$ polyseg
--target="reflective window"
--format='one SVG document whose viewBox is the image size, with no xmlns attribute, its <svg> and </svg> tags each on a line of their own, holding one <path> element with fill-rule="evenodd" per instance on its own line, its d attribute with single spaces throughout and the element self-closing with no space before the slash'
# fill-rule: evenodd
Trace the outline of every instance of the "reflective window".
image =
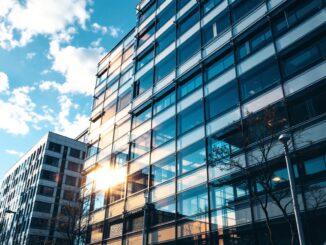
<svg viewBox="0 0 326 245">
<path fill-rule="evenodd" d="M 275 31 L 276 35 L 280 35 L 285 32 L 289 29 L 296 25 L 303 20 L 308 17 L 314 15 L 312 14 L 319 10 L 322 5 L 322 1 L 320 0 L 310 0 L 312 1 L 302 2 L 298 2 L 294 4 L 289 9 L 282 12 L 277 20 L 275 21 L 273 26 Z"/>
<path fill-rule="evenodd" d="M 236 23 L 245 16 L 246 16 L 258 6 L 264 0 L 234 0 L 235 3 L 232 4 L 232 18 L 234 23 Z"/>
<path fill-rule="evenodd" d="M 122 60 L 122 58 L 119 53 L 119 57 L 112 61 L 110 61 L 109 72 L 109 74 L 111 74 L 117 69 L 120 67 Z"/>
<path fill-rule="evenodd" d="M 35 201 L 34 206 L 34 211 L 38 212 L 49 213 L 50 213 L 51 209 L 51 203 L 48 203 L 40 201 Z"/>
<path fill-rule="evenodd" d="M 204 45 L 205 45 L 213 39 L 218 36 L 226 30 L 230 25 L 229 12 L 226 10 L 221 13 L 211 21 L 203 27 L 203 39 Z M 206 3 L 214 2 L 214 0 L 212 0 Z M 219 1 L 221 0 L 217 0 Z"/>
<path fill-rule="evenodd" d="M 141 23 L 145 20 L 155 11 L 156 7 L 155 2 L 152 2 L 154 3 L 144 9 L 143 8 L 139 15 L 139 23 Z"/>
<path fill-rule="evenodd" d="M 144 75 L 137 80 L 134 85 L 134 98 L 135 98 L 139 95 L 151 88 L 153 84 L 153 71 L 152 69 L 149 71 Z"/>
<path fill-rule="evenodd" d="M 40 195 L 52 197 L 54 193 L 54 188 L 46 186 L 40 185 L 38 187 L 37 194 Z"/>
<path fill-rule="evenodd" d="M 214 183 L 210 183 L 211 188 L 210 190 L 211 202 L 211 209 L 215 209 L 220 208 L 227 206 L 233 205 L 238 201 L 243 201 L 243 199 L 248 197 L 249 195 L 249 191 L 248 186 L 246 182 L 242 182 L 224 185 L 218 185 L 218 182 Z"/>
<path fill-rule="evenodd" d="M 178 5 L 177 3 L 177 5 L 178 11 L 182 9 L 185 5 L 189 3 L 191 0 L 177 0 Z"/>
<path fill-rule="evenodd" d="M 187 31 L 199 21 L 200 14 L 197 8 L 190 13 L 186 16 L 182 18 L 182 19 L 178 24 L 178 37 L 179 37 Z"/>
<path fill-rule="evenodd" d="M 129 89 L 121 95 L 119 96 L 118 101 L 118 105 L 117 112 L 121 111 L 123 109 L 128 106 L 131 100 L 131 89 Z"/>
<path fill-rule="evenodd" d="M 173 196 L 172 196 L 154 203 L 153 204 L 154 211 L 152 212 L 154 213 L 152 217 L 151 216 L 151 220 L 150 224 L 152 225 L 156 225 L 165 222 L 170 221 L 175 219 L 176 205 L 175 197 Z"/>
<path fill-rule="evenodd" d="M 156 101 L 154 105 L 154 109 L 153 113 L 154 115 L 162 111 L 166 108 L 167 108 L 175 103 L 175 91 L 172 92 Z"/>
<path fill-rule="evenodd" d="M 175 177 L 176 167 L 176 163 L 175 156 L 170 156 L 168 157 L 163 159 L 157 162 L 152 164 L 152 174 L 151 176 L 153 185 L 157 185 L 158 184 L 174 177 Z"/>
<path fill-rule="evenodd" d="M 142 45 L 144 43 L 154 34 L 155 30 L 155 25 L 153 24 L 144 31 L 139 34 L 138 41 L 138 47 Z"/>
<path fill-rule="evenodd" d="M 152 108 L 150 107 L 147 108 L 139 112 L 133 116 L 133 128 L 134 128 L 151 118 L 151 114 Z"/>
<path fill-rule="evenodd" d="M 102 149 L 103 149 L 109 145 L 112 144 L 113 138 L 113 130 L 112 130 L 107 133 L 103 135 L 101 135 L 99 143 L 99 148 Z"/>
<path fill-rule="evenodd" d="M 178 94 L 179 98 L 180 98 L 184 97 L 192 92 L 202 85 L 202 75 L 201 73 L 197 75 L 193 77 L 192 77 L 186 81 L 181 83 L 183 84 L 178 88 Z"/>
<path fill-rule="evenodd" d="M 153 141 L 152 143 L 153 147 L 157 147 L 171 140 L 175 137 L 176 133 L 176 121 L 174 116 L 173 118 L 172 118 L 153 129 Z"/>
<path fill-rule="evenodd" d="M 105 111 L 103 116 L 102 117 L 102 124 L 103 124 L 113 117 L 115 115 L 116 111 L 116 105 L 117 105 L 115 101 L 114 102 L 108 105 L 104 110 Z"/>
<path fill-rule="evenodd" d="M 179 175 L 195 169 L 205 164 L 206 157 L 205 148 L 205 142 L 202 140 L 182 150 L 178 153 L 178 173 Z"/>
<path fill-rule="evenodd" d="M 204 119 L 203 110 L 203 106 L 202 102 L 197 102 L 197 103 L 179 113 L 178 118 L 178 133 L 179 135 L 184 133 L 195 127 L 200 124 L 203 123 Z"/>
<path fill-rule="evenodd" d="M 118 125 L 117 124 L 115 130 L 114 134 L 114 138 L 115 140 L 118 139 L 129 132 L 130 130 L 130 126 L 131 122 L 129 118 L 128 120 Z"/>
<path fill-rule="evenodd" d="M 250 54 L 258 50 L 271 41 L 272 37 L 272 34 L 270 28 L 264 28 L 263 30 L 256 34 L 255 35 L 239 45 L 239 46 L 237 49 L 237 54 L 239 59 L 242 59 L 246 57 Z"/>
<path fill-rule="evenodd" d="M 129 152 L 128 146 L 124 148 L 118 152 L 115 152 L 113 155 L 113 163 L 114 167 L 118 167 L 123 166 L 127 163 L 128 157 L 128 150 Z"/>
<path fill-rule="evenodd" d="M 233 53 L 229 53 L 221 57 L 207 67 L 206 76 L 208 81 L 216 77 L 222 73 L 234 64 L 234 58 Z"/>
<path fill-rule="evenodd" d="M 123 62 L 125 62 L 127 60 L 133 55 L 134 51 L 134 45 L 131 45 L 131 46 L 124 50 L 123 57 Z"/>
<path fill-rule="evenodd" d="M 133 72 L 133 68 L 131 68 L 125 72 L 121 75 L 120 81 L 120 85 L 118 86 L 121 86 L 131 79 L 132 77 Z"/>
<path fill-rule="evenodd" d="M 171 27 L 156 39 L 157 43 L 156 52 L 157 54 L 161 52 L 166 48 L 173 42 L 175 41 L 175 35 L 176 35 L 175 31 L 175 27 L 173 26 Z"/>
<path fill-rule="evenodd" d="M 40 178 L 46 180 L 56 182 L 58 177 L 57 173 L 55 172 L 50 171 L 46 170 L 42 170 L 41 173 Z"/>
<path fill-rule="evenodd" d="M 93 210 L 96 210 L 103 207 L 104 206 L 105 196 L 104 192 L 97 192 L 96 194 L 95 192 L 94 199 L 94 206 Z"/>
<path fill-rule="evenodd" d="M 153 59 L 154 55 L 154 51 L 155 50 L 151 49 L 142 54 L 137 58 L 137 62 L 136 69 L 138 70 L 147 64 Z"/>
<path fill-rule="evenodd" d="M 304 162 L 305 172 L 308 175 L 316 174 L 317 173 L 324 172 L 326 169 L 326 159 L 325 155 L 323 155 L 306 161 Z"/>
<path fill-rule="evenodd" d="M 61 152 L 61 145 L 53 142 L 49 142 L 48 149 L 48 150 L 53 151 L 59 153 Z"/>
<path fill-rule="evenodd" d="M 123 198 L 124 198 L 125 194 L 124 196 L 125 183 L 121 183 L 116 185 L 115 186 L 110 188 L 110 203 L 117 201 Z"/>
<path fill-rule="evenodd" d="M 251 70 L 240 77 L 240 84 L 241 94 L 242 100 L 246 100 L 255 96 L 263 92 L 267 89 L 271 87 L 279 82 L 280 78 L 279 70 L 276 62 L 274 58 L 273 58 L 257 66 Z"/>
<path fill-rule="evenodd" d="M 52 165 L 50 166 L 58 167 L 59 165 L 59 158 L 54 157 L 46 155 L 45 154 L 43 163 L 47 165 Z"/>
<path fill-rule="evenodd" d="M 309 91 L 310 90 L 306 91 L 306 90 L 299 94 L 294 96 L 294 98 L 289 99 L 289 114 L 291 125 L 295 125 L 322 114 L 326 112 L 326 105 L 325 101 L 326 95 L 326 82 L 320 86 L 318 86 Z"/>
<path fill-rule="evenodd" d="M 200 33 L 197 33 L 193 35 L 180 46 L 177 51 L 178 55 L 178 64 L 180 65 L 182 64 L 193 56 L 199 50 L 201 46 L 201 42 Z"/>
<path fill-rule="evenodd" d="M 236 83 L 236 81 L 232 81 L 207 96 L 206 101 L 206 109 L 207 119 L 209 119 L 221 114 L 230 109 L 234 107 L 238 104 L 238 93 Z"/>
<path fill-rule="evenodd" d="M 205 235 L 209 233 L 209 219 L 207 214 L 203 214 L 205 215 L 201 215 L 185 219 L 183 221 L 179 222 L 178 223 L 177 227 L 178 237 L 178 243 L 183 244 L 191 245 L 202 244 L 211 244 L 209 241 L 210 236 Z M 183 239 L 179 239 L 183 237 L 187 237 Z M 216 243 L 211 243 L 214 244 L 218 244 Z"/>
<path fill-rule="evenodd" d="M 168 6 L 163 9 L 157 17 L 157 31 L 160 28 L 172 18 L 175 14 L 175 1 L 172 1 Z"/>
<path fill-rule="evenodd" d="M 282 60 L 282 63 L 283 71 L 286 76 L 290 76 L 295 74 L 310 66 L 320 60 L 324 60 L 325 59 L 326 51 L 325 45 L 324 45 L 326 41 L 326 37 L 324 35 L 324 37 L 315 42 L 309 41 L 311 42 L 307 43 L 300 47 Z"/>
<path fill-rule="evenodd" d="M 73 176 L 66 175 L 65 178 L 65 182 L 63 182 L 67 185 L 74 186 L 76 186 L 77 182 L 77 177 L 73 177 Z"/>
<path fill-rule="evenodd" d="M 172 52 L 166 57 L 162 60 L 156 65 L 155 70 L 156 81 L 158 81 L 162 79 L 169 74 L 175 69 L 176 63 L 175 52 Z"/>
<path fill-rule="evenodd" d="M 145 168 L 141 170 L 140 170 L 133 174 L 129 176 L 128 177 L 128 195 L 142 190 L 148 187 L 148 182 L 149 168 Z"/>
<path fill-rule="evenodd" d="M 224 0 L 208 0 L 204 2 L 203 9 L 203 13 L 205 14 L 207 13 L 220 3 Z"/>
<path fill-rule="evenodd" d="M 182 216 L 190 216 L 209 211 L 208 210 L 208 202 L 207 187 L 205 186 L 200 186 L 182 193 L 178 195 L 178 213 Z"/>
<path fill-rule="evenodd" d="M 240 129 L 240 125 L 232 127 L 231 127 L 227 129 L 223 132 L 219 132 L 209 137 L 208 143 L 209 151 L 209 155 L 210 163 L 214 165 L 218 164 L 220 160 L 221 159 L 225 159 L 221 161 L 224 163 L 227 163 L 226 159 L 230 158 L 234 153 L 236 153 L 243 148 L 244 144 L 242 134 Z"/>
<path fill-rule="evenodd" d="M 150 150 L 150 132 L 147 132 L 133 141 L 132 143 L 131 152 L 131 159 L 134 159 L 146 153 Z"/>
</svg>

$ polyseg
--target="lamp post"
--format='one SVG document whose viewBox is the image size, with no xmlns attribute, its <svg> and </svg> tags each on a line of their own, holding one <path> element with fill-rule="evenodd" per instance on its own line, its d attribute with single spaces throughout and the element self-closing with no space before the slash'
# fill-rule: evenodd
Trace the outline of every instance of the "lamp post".
<svg viewBox="0 0 326 245">
<path fill-rule="evenodd" d="M 284 146 L 284 152 L 289 180 L 291 194 L 293 205 L 296 224 L 298 233 L 299 243 L 301 245 L 305 245 L 305 241 L 304 234 L 302 226 L 300 212 L 297 195 L 295 187 L 294 172 L 292 164 L 289 155 L 288 143 L 287 143 L 290 139 L 290 135 L 286 134 L 283 134 L 279 136 L 279 140 Z"/>
<path fill-rule="evenodd" d="M 143 216 L 144 214 L 143 230 L 142 234 L 143 242 L 142 244 L 145 245 L 147 245 L 147 214 L 149 207 L 148 198 L 149 200 L 149 194 L 147 189 L 144 193 L 145 204 L 144 207 L 144 211 Z"/>
<path fill-rule="evenodd" d="M 11 221 L 9 234 L 7 240 L 7 244 L 9 244 L 10 239 L 13 228 L 14 221 L 16 213 L 17 212 L 7 209 L 5 211 L 6 214 L 13 214 L 12 220 Z"/>
</svg>

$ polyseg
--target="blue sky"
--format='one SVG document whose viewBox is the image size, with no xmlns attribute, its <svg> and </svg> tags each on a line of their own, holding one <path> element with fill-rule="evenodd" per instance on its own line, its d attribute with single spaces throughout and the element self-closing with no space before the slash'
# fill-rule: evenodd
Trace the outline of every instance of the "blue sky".
<svg viewBox="0 0 326 245">
<path fill-rule="evenodd" d="M 73 137 L 88 126 L 88 120 L 90 113 L 97 61 L 107 52 L 135 25 L 137 0 L 125 0 L 121 1 L 105 0 L 1 0 L 0 17 L 0 180 L 8 169 L 34 144 L 49 130 Z"/>
</svg>

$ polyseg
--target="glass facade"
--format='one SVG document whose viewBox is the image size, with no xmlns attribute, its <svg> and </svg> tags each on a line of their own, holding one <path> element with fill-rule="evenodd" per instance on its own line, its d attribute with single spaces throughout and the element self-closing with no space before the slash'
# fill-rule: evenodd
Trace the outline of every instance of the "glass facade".
<svg viewBox="0 0 326 245">
<path fill-rule="evenodd" d="M 92 110 L 90 141 L 95 143 L 108 134 L 107 144 L 86 160 L 84 172 L 86 177 L 95 171 L 99 164 L 108 166 L 112 172 L 124 169 L 126 177 L 105 190 L 104 204 L 96 206 L 105 213 L 105 218 L 89 225 L 86 243 L 92 244 L 119 244 L 269 244 L 269 236 L 266 224 L 266 211 L 276 244 L 290 244 L 291 238 L 289 226 L 285 219 L 282 204 L 290 201 L 289 186 L 282 149 L 276 138 L 283 132 L 291 133 L 291 158 L 295 165 L 296 181 L 307 241 L 312 244 L 322 244 L 326 239 L 323 229 L 326 225 L 326 202 L 322 196 L 319 200 L 315 195 L 326 196 L 325 151 L 326 105 L 322 99 L 326 89 L 325 46 L 325 3 L 321 0 L 313 0 L 308 2 L 271 0 L 265 1 L 208 0 L 204 1 L 166 0 L 147 1 L 139 2 L 137 27 L 128 34 L 99 64 L 98 78 L 106 72 L 108 79 L 104 87 L 110 93 Z M 117 56 L 129 52 L 130 42 L 134 43 L 135 52 L 111 73 L 110 62 L 115 62 Z M 293 220 L 292 205 L 285 207 L 285 214 Z M 94 98 L 100 98 L 102 85 L 96 85 Z M 105 117 L 107 109 L 116 105 L 114 112 Z M 123 77 L 131 68 L 133 72 L 128 81 Z M 268 142 L 272 142 L 268 152 L 262 151 Z M 262 174 L 262 160 L 268 167 Z M 95 179 L 87 188 L 94 189 Z M 127 125 L 121 134 L 121 125 Z M 275 200 L 279 200 L 281 204 L 275 206 Z M 96 195 L 96 191 L 91 191 L 89 195 Z M 107 61 L 107 67 L 100 66 Z"/>
</svg>

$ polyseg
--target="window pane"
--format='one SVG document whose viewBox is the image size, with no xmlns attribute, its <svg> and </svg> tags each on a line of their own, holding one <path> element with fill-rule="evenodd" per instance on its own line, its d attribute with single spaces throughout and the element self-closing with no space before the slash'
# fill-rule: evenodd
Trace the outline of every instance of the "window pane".
<svg viewBox="0 0 326 245">
<path fill-rule="evenodd" d="M 182 134 L 188 131 L 198 125 L 202 123 L 204 119 L 203 112 L 203 106 L 202 102 L 197 102 L 196 104 L 191 106 L 191 107 L 186 109 L 178 114 L 178 134 Z"/>
<path fill-rule="evenodd" d="M 59 158 L 54 157 L 45 155 L 43 163 L 47 165 L 52 165 L 50 166 L 58 167 L 59 165 Z"/>
<path fill-rule="evenodd" d="M 150 132 L 147 132 L 133 141 L 132 145 L 131 154 L 131 159 L 134 159 L 146 153 L 150 150 Z"/>
<path fill-rule="evenodd" d="M 133 128 L 134 128 L 151 118 L 151 112 L 152 108 L 150 107 L 148 107 L 148 108 L 135 115 L 134 114 L 133 121 Z"/>
<path fill-rule="evenodd" d="M 139 23 L 141 23 L 145 20 L 155 11 L 156 7 L 155 3 L 152 4 L 141 12 L 139 16 Z"/>
<path fill-rule="evenodd" d="M 154 211 L 152 212 L 154 213 L 152 217 L 151 216 L 151 221 L 150 223 L 152 226 L 155 225 L 165 222 L 170 221 L 175 219 L 176 205 L 176 201 L 174 196 L 172 196 L 159 201 L 153 204 Z"/>
<path fill-rule="evenodd" d="M 203 11 L 204 14 L 208 13 L 211 10 L 220 3 L 223 1 L 221 0 L 208 0 L 204 2 Z"/>
<path fill-rule="evenodd" d="M 178 27 L 178 35 L 179 37 L 187 31 L 195 24 L 199 21 L 199 17 L 200 17 L 198 9 L 196 8 L 195 10 L 190 13 L 190 14 L 186 16 L 179 22 Z"/>
<path fill-rule="evenodd" d="M 126 107 L 127 107 L 131 100 L 131 90 L 129 89 L 121 95 L 119 96 L 118 101 L 118 107 L 117 111 L 119 112 L 120 111 Z"/>
<path fill-rule="evenodd" d="M 218 36 L 226 30 L 230 25 L 229 13 L 228 11 L 224 11 L 220 14 L 209 23 L 203 27 L 203 39 L 204 45 L 211 41 L 214 38 Z"/>
<path fill-rule="evenodd" d="M 138 171 L 135 173 L 129 176 L 128 177 L 128 195 L 142 190 L 148 187 L 148 174 L 149 168 L 147 167 L 143 169 Z"/>
<path fill-rule="evenodd" d="M 153 55 L 154 55 L 153 49 L 152 49 L 148 51 L 146 51 L 146 53 L 140 55 L 137 60 L 137 68 L 136 66 L 137 70 L 138 70 L 144 66 L 148 63 L 153 59 Z"/>
<path fill-rule="evenodd" d="M 246 100 L 262 92 L 276 84 L 277 84 L 280 79 L 279 69 L 273 57 L 272 59 L 265 62 L 259 65 L 240 77 L 240 84 L 242 100 Z"/>
<path fill-rule="evenodd" d="M 95 194 L 94 199 L 94 209 L 92 210 L 96 210 L 103 207 L 104 206 L 105 194 L 103 192 L 99 192 Z"/>
<path fill-rule="evenodd" d="M 195 90 L 202 85 L 202 75 L 201 73 L 191 78 L 180 86 L 179 89 L 179 98 L 181 98 L 185 96 Z"/>
<path fill-rule="evenodd" d="M 223 86 L 211 94 L 206 98 L 206 108 L 207 118 L 209 119 L 221 114 L 237 105 L 238 103 L 238 93 L 236 83 L 235 81 L 232 81 L 227 84 Z"/>
<path fill-rule="evenodd" d="M 305 170 L 306 174 L 309 175 L 310 175 L 322 172 L 326 170 L 326 160 L 324 155 L 310 160 L 308 160 L 304 162 Z"/>
<path fill-rule="evenodd" d="M 201 186 L 196 188 L 195 188 L 185 192 L 178 195 L 178 213 L 183 216 L 190 216 L 208 211 L 208 199 L 207 190 L 206 186 Z"/>
<path fill-rule="evenodd" d="M 176 0 L 178 1 L 178 5 L 177 8 L 178 6 L 178 11 L 184 7 L 184 6 L 190 2 L 190 0 Z"/>
<path fill-rule="evenodd" d="M 161 52 L 171 44 L 175 39 L 175 35 L 176 35 L 174 26 L 172 26 L 160 36 L 158 37 L 157 42 L 156 52 L 157 54 Z"/>
<path fill-rule="evenodd" d="M 164 8 L 162 12 L 158 15 L 157 20 L 157 31 L 160 28 L 172 18 L 175 14 L 175 1 L 172 1 L 168 6 Z"/>
<path fill-rule="evenodd" d="M 234 58 L 233 53 L 228 53 L 230 54 L 227 54 L 217 60 L 207 68 L 207 79 L 208 81 L 214 78 L 222 73 L 234 64 Z"/>
<path fill-rule="evenodd" d="M 169 141 L 175 137 L 176 131 L 176 122 L 175 118 L 176 117 L 172 118 L 160 125 L 153 129 L 153 147 L 157 147 L 166 142 Z"/>
<path fill-rule="evenodd" d="M 147 30 L 143 31 L 145 32 L 140 33 L 138 40 L 138 47 L 142 45 L 144 43 L 154 34 L 155 30 L 155 25 L 150 26 Z"/>
<path fill-rule="evenodd" d="M 135 82 L 134 93 L 134 98 L 135 98 L 139 95 L 151 88 L 153 84 L 153 71 L 152 69 L 140 78 L 139 79 L 139 80 Z"/>
<path fill-rule="evenodd" d="M 179 175 L 195 169 L 205 164 L 206 157 L 205 148 L 205 143 L 204 141 L 200 141 L 184 149 L 178 153 L 178 173 Z"/>
<path fill-rule="evenodd" d="M 182 64 L 193 56 L 199 50 L 201 46 L 200 33 L 196 33 L 181 45 L 178 49 L 178 65 L 180 65 Z"/>
<path fill-rule="evenodd" d="M 154 115 L 160 112 L 171 105 L 175 103 L 175 91 L 174 91 L 167 95 L 155 102 L 154 107 Z"/>
<path fill-rule="evenodd" d="M 172 72 L 175 68 L 176 61 L 175 60 L 175 52 L 173 52 L 170 54 L 156 65 L 155 72 L 156 77 L 156 81 L 158 81 L 160 80 Z"/>
<path fill-rule="evenodd" d="M 163 159 L 157 162 L 152 164 L 152 173 L 151 178 L 152 176 L 153 185 L 157 185 L 158 184 L 174 177 L 175 177 L 176 167 L 176 163 L 175 156 L 170 156 L 168 157 Z"/>
<path fill-rule="evenodd" d="M 263 0 L 237 0 L 232 6 L 232 16 L 234 23 L 236 23 L 242 18 L 245 16 L 246 16 L 259 5 L 262 1 Z"/>
<path fill-rule="evenodd" d="M 316 42 L 311 42 L 300 47 L 293 53 L 287 57 L 285 57 L 282 63 L 284 73 L 286 76 L 290 76 L 295 74 L 312 64 L 319 60 L 324 59 L 325 54 L 325 50 L 323 46 L 326 40 L 326 37 L 322 38 Z"/>
</svg>

